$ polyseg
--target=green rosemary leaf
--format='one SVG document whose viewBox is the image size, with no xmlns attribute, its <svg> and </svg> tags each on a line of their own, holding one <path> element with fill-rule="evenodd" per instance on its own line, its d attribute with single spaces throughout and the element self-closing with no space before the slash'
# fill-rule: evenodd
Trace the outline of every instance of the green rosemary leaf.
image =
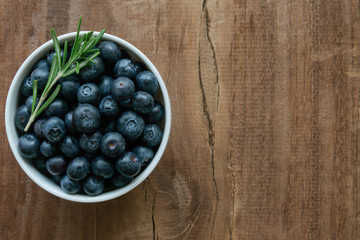
<svg viewBox="0 0 360 240">
<path fill-rule="evenodd" d="M 90 61 L 96 58 L 100 53 L 101 52 L 96 52 L 98 53 L 95 53 L 89 57 L 88 56 L 89 60 L 85 60 L 79 63 L 79 68 L 81 69 L 86 66 L 89 62 Z M 73 67 L 68 70 L 69 71 L 64 72 L 63 77 L 69 76 L 70 75 L 76 72 L 76 67 Z"/>
<path fill-rule="evenodd" d="M 61 66 L 65 66 L 64 65 L 66 61 L 68 48 L 68 41 L 66 40 L 64 44 L 64 51 L 63 60 Z"/>
<path fill-rule="evenodd" d="M 36 80 L 34 80 L 33 85 L 33 99 L 31 111 L 31 114 L 33 114 L 35 108 L 37 95 L 37 89 L 38 81 Z"/>
<path fill-rule="evenodd" d="M 98 35 L 95 40 L 95 41 L 91 47 L 90 46 L 91 49 L 97 45 L 97 44 L 100 40 L 104 34 L 105 33 L 105 29 L 103 29 Z"/>
<path fill-rule="evenodd" d="M 85 56 L 86 54 L 86 56 L 94 53 L 99 51 L 99 49 L 88 49 L 90 50 L 86 50 L 84 53 Z"/>
<path fill-rule="evenodd" d="M 59 84 L 54 91 L 47 101 L 45 102 L 37 112 L 35 115 L 35 118 L 39 116 L 55 99 L 59 93 L 61 88 L 61 85 Z"/>
<path fill-rule="evenodd" d="M 75 53 L 75 50 L 79 40 L 80 27 L 81 27 L 82 16 L 80 15 L 78 27 L 77 32 L 77 34 L 74 41 L 73 47 L 70 57 L 71 59 Z"/>
<path fill-rule="evenodd" d="M 43 91 L 43 95 L 47 92 L 48 88 L 55 77 L 56 73 L 57 75 L 58 65 L 58 60 L 57 62 L 56 57 L 54 57 L 52 63 L 50 70 L 50 74 L 49 75 L 48 80 L 45 87 Z"/>
<path fill-rule="evenodd" d="M 78 75 L 80 71 L 80 67 L 79 62 L 76 62 L 76 72 Z"/>
<path fill-rule="evenodd" d="M 56 34 L 54 29 L 51 29 L 51 35 L 53 40 L 55 51 L 57 56 L 54 56 L 54 58 L 57 57 L 59 67 L 60 65 L 61 67 L 61 52 L 59 42 Z"/>
</svg>

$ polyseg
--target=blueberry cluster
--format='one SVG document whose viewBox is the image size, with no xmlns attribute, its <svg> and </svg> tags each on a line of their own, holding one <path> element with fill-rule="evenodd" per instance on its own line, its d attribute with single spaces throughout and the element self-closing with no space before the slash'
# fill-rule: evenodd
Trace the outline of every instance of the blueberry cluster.
<svg viewBox="0 0 360 240">
<path fill-rule="evenodd" d="M 15 124 L 21 135 L 18 146 L 21 156 L 32 160 L 34 167 L 52 179 L 67 193 L 74 194 L 82 191 L 88 195 L 97 195 L 103 192 L 106 187 L 124 187 L 129 183 L 145 168 L 149 165 L 162 139 L 162 130 L 157 124 L 164 118 L 164 108 L 162 104 L 154 99 L 159 87 L 158 81 L 153 73 L 147 70 L 142 63 L 132 61 L 129 54 L 112 41 L 102 41 L 97 46 L 100 50 L 100 55 L 89 65 L 76 74 L 60 79 L 61 89 L 59 95 L 36 120 L 32 127 L 27 133 L 23 131 L 29 119 L 33 101 L 32 92 L 33 81 L 37 79 L 39 92 L 45 87 L 49 75 L 50 65 L 54 56 L 54 52 L 48 53 L 47 58 L 41 60 L 35 65 L 31 75 L 24 80 L 21 86 L 21 92 L 23 96 L 23 105 L 19 106 L 15 115 Z"/>
</svg>

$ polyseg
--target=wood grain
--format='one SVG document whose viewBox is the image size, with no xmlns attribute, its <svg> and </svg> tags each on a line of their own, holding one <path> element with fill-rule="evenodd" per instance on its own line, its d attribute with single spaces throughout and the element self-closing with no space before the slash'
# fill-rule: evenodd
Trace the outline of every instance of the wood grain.
<svg viewBox="0 0 360 240">
<path fill-rule="evenodd" d="M 0 150 L 0 239 L 257 239 L 359 239 L 360 137 L 360 48 L 360 2 L 355 0 L 307 0 L 232 0 L 174 1 L 150 0 L 56 1 L 44 0 L 38 1 L 0 0 L 0 70 L 2 77 L 0 84 L 0 98 L 4 110 L 7 90 L 18 68 L 30 53 L 50 38 L 49 28 L 54 27 L 59 35 L 76 29 L 79 14 L 83 15 L 83 30 L 99 30 L 105 27 L 107 32 L 118 36 L 134 44 L 150 58 L 161 73 L 170 94 L 173 111 L 172 133 L 165 154 L 156 169 L 144 183 L 123 197 L 107 202 L 95 204 L 83 204 L 68 202 L 55 197 L 41 189 L 28 178 L 14 159 L 6 139 L 4 122 L 1 126 Z M 3 109 L 0 113 L 1 122 L 5 118 Z"/>
</svg>

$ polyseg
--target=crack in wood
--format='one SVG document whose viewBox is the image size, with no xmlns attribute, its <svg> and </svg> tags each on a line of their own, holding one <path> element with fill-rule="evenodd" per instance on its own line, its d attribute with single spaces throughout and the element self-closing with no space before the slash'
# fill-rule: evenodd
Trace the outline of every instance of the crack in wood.
<svg viewBox="0 0 360 240">
<path fill-rule="evenodd" d="M 219 199 L 218 190 L 217 184 L 215 176 L 214 151 L 214 144 L 215 136 L 213 124 L 210 115 L 208 108 L 208 104 L 206 98 L 203 82 L 201 70 L 201 56 L 200 36 L 199 39 L 199 57 L 198 61 L 199 75 L 200 91 L 201 89 L 203 108 L 203 112 L 208 123 L 209 139 L 209 146 L 211 153 L 211 158 L 212 176 L 215 192 L 216 197 L 215 210 L 212 225 L 211 232 L 211 236 L 212 236 L 214 228 L 216 216 L 217 216 L 217 212 Z M 210 20 L 208 10 L 206 4 L 208 0 L 204 0 L 202 4 L 202 14 L 205 14 L 205 20 L 207 36 L 208 41 L 213 54 L 214 61 L 214 65 L 216 70 L 216 83 L 219 88 L 218 81 L 218 70 L 216 60 L 214 47 L 212 43 L 211 39 L 209 35 L 209 24 Z"/>
</svg>

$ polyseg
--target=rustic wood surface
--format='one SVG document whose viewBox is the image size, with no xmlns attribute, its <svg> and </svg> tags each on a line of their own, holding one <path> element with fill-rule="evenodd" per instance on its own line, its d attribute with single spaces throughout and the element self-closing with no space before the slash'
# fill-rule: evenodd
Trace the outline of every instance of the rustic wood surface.
<svg viewBox="0 0 360 240">
<path fill-rule="evenodd" d="M 217 0 L 147 1 L 143 0 L 59 1 L 42 0 L 38 1 L 0 0 L 0 89 L 2 110 L 0 114 L 1 123 L 0 154 L 0 239 L 177 239 L 360 239 L 359 198 L 360 183 L 359 140 L 360 86 L 360 18 L 360 5 L 358 0 Z M 6 140 L 4 122 L 4 109 L 7 91 L 18 68 L 28 55 L 40 45 L 50 39 L 50 27 L 55 28 L 58 34 L 75 31 L 79 14 L 83 15 L 83 30 L 99 30 L 105 27 L 108 33 L 116 35 L 134 44 L 152 60 L 164 79 L 170 94 L 173 112 L 172 132 L 165 154 L 156 169 L 145 182 L 123 197 L 107 202 L 95 204 L 82 204 L 65 201 L 42 190 L 25 175 L 14 158 Z"/>
</svg>

